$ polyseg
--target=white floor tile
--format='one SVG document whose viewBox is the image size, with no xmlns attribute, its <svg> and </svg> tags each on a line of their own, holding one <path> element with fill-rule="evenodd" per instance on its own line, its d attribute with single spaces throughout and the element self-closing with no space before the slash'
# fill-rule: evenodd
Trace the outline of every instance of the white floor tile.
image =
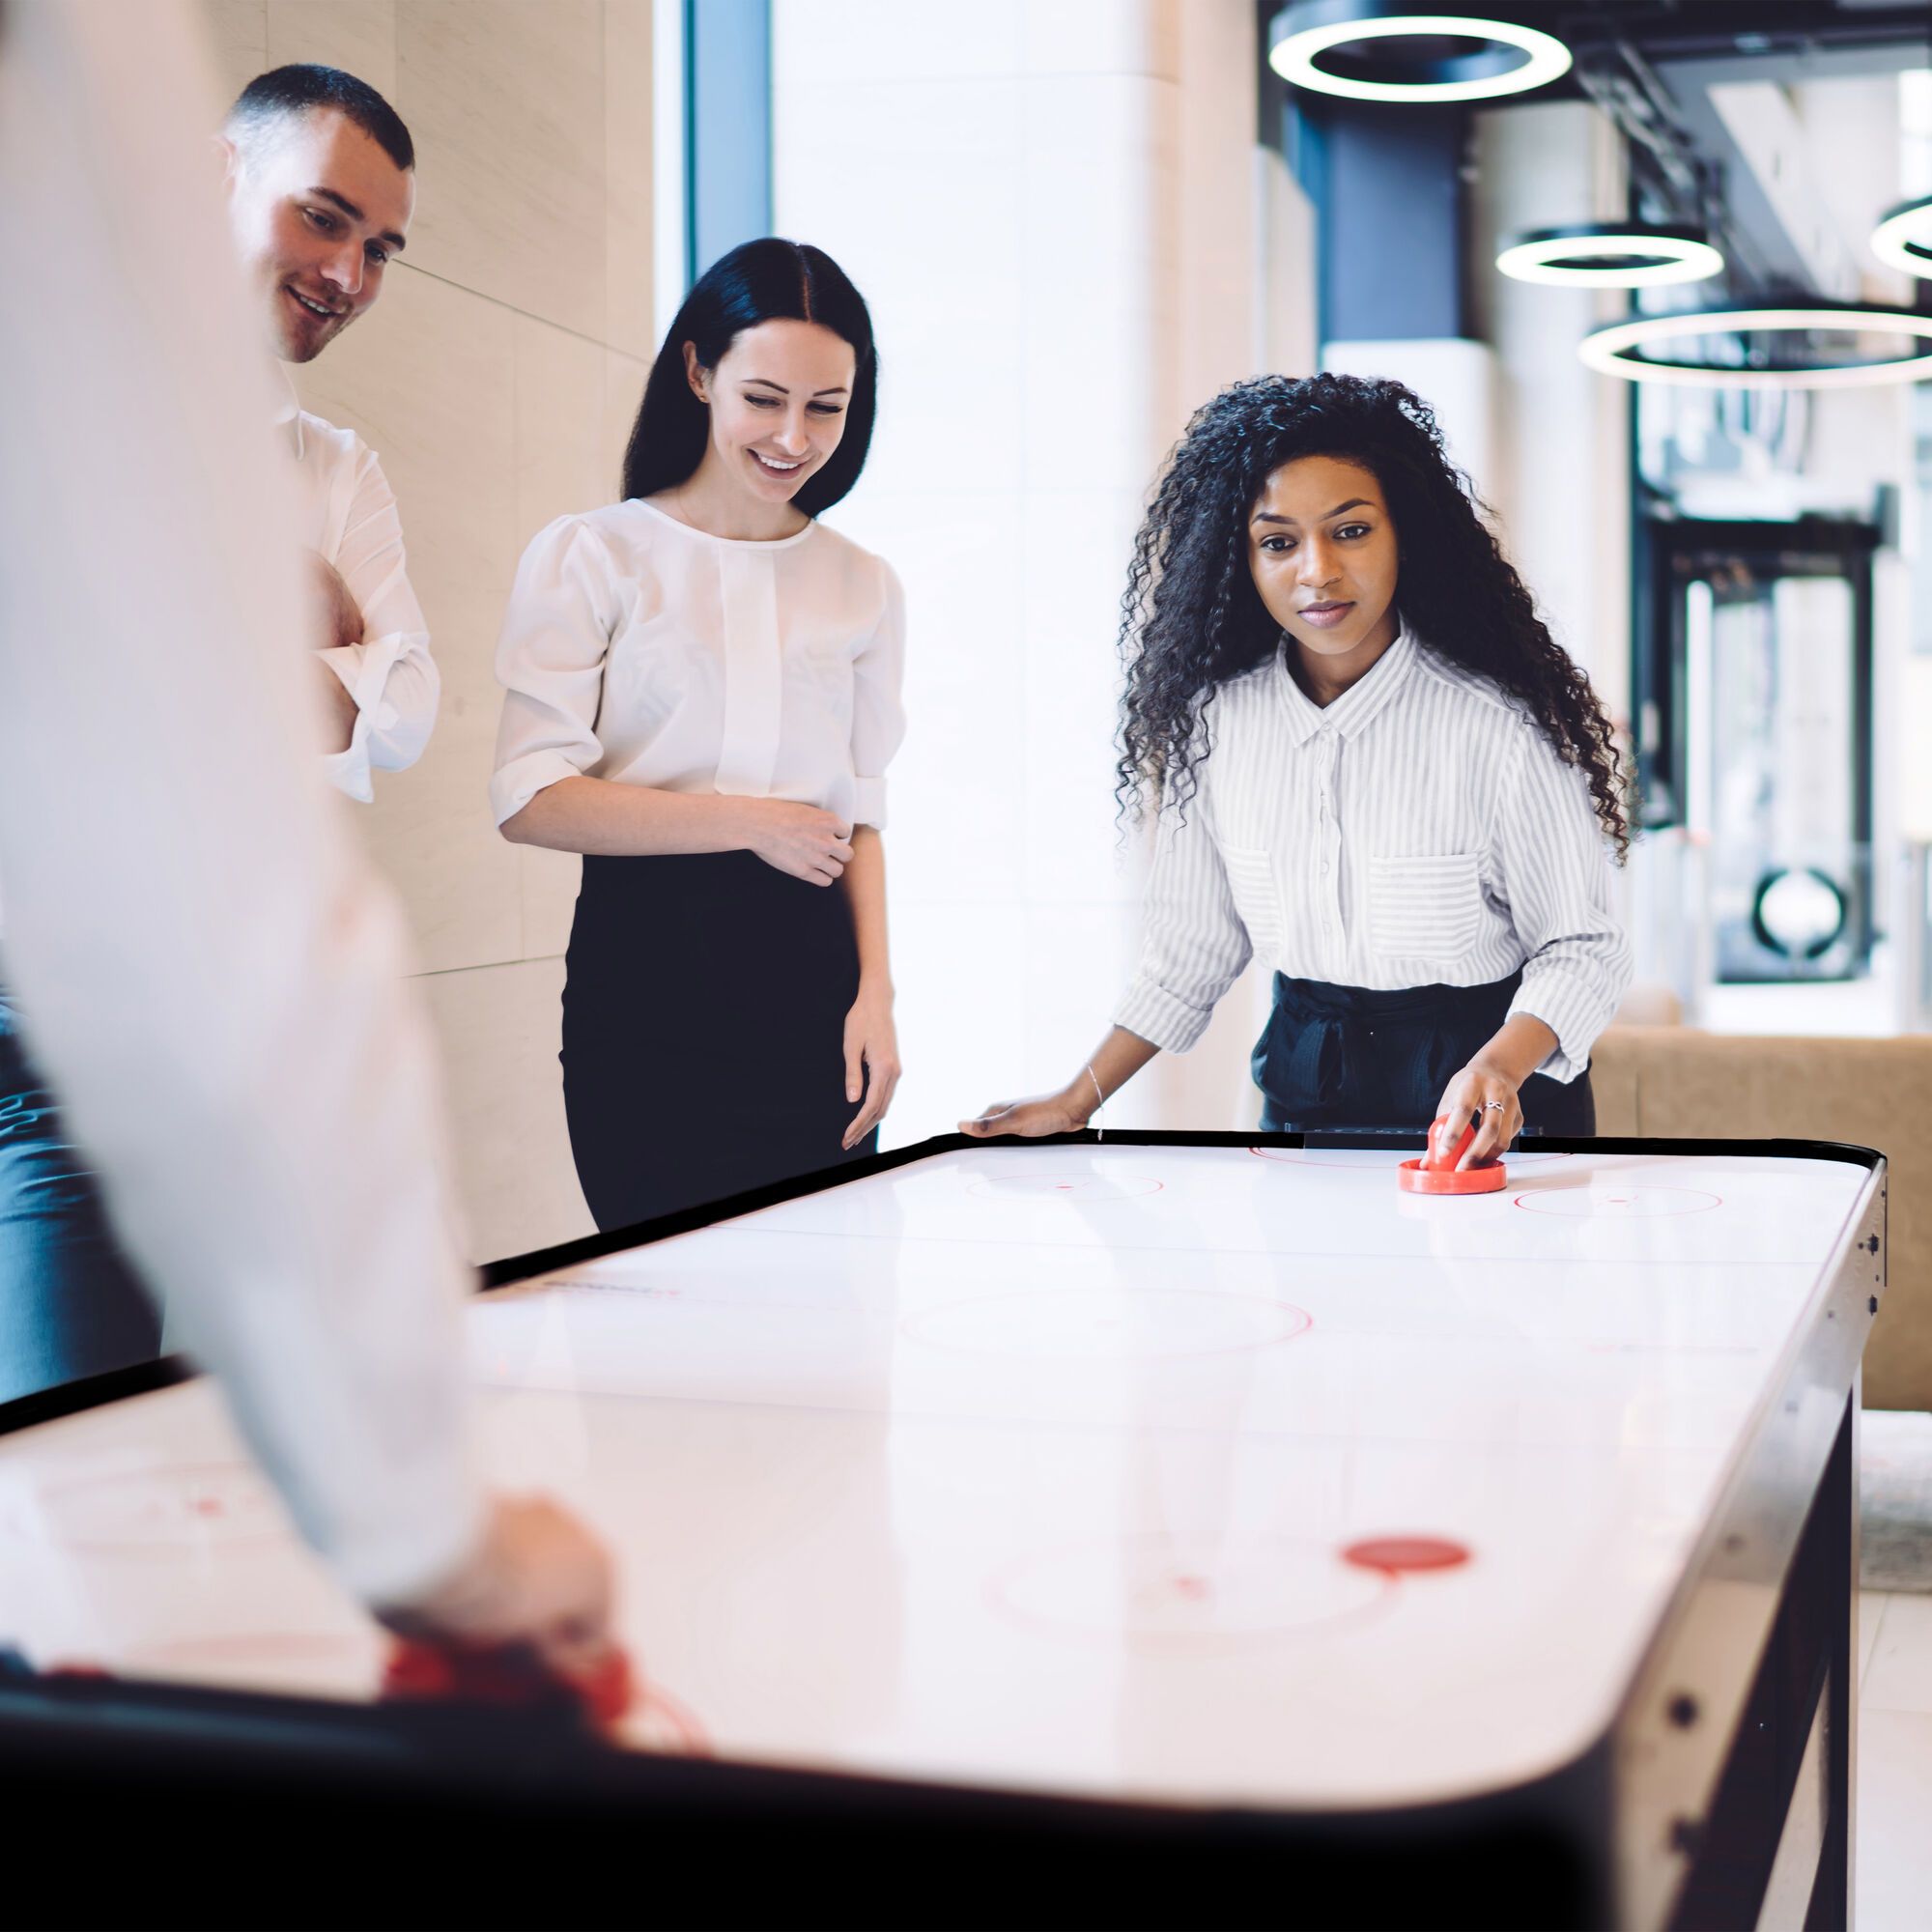
<svg viewBox="0 0 1932 1932">
<path fill-rule="evenodd" d="M 1884 1592 L 1861 1591 L 1859 1600 L 1859 1656 L 1858 1678 L 1861 1695 L 1879 1634 L 1889 1598 Z"/>
<path fill-rule="evenodd" d="M 1932 1596 L 1894 1593 L 1889 1596 L 1885 1615 L 1861 1681 L 1861 1708 L 1932 1715 Z"/>
<path fill-rule="evenodd" d="M 1867 1709 L 1860 1712 L 1859 1732 L 1856 1916 L 1860 1932 L 1922 1932 L 1927 1922 L 1927 1901 L 1932 1898 L 1932 1837 L 1924 1827 L 1932 1812 L 1932 1715 Z"/>
</svg>

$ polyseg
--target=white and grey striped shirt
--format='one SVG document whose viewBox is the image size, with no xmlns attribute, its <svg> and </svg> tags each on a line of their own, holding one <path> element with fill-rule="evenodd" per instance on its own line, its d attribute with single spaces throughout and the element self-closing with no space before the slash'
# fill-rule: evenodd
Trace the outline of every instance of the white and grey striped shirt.
<svg viewBox="0 0 1932 1932">
<path fill-rule="evenodd" d="M 1283 655 L 1223 687 L 1208 709 L 1213 749 L 1197 765 L 1198 791 L 1182 812 L 1161 811 L 1139 970 L 1115 1022 L 1168 1051 L 1184 1051 L 1198 1040 L 1215 1005 L 1254 954 L 1286 976 L 1375 990 L 1491 983 L 1523 972 L 1510 1010 L 1542 1018 L 1560 1043 L 1540 1070 L 1565 1082 L 1580 1073 L 1631 978 L 1631 952 L 1613 906 L 1610 858 L 1581 773 L 1563 764 L 1535 723 L 1492 683 L 1430 652 L 1406 627 L 1371 671 L 1323 709 L 1296 686 Z"/>
</svg>

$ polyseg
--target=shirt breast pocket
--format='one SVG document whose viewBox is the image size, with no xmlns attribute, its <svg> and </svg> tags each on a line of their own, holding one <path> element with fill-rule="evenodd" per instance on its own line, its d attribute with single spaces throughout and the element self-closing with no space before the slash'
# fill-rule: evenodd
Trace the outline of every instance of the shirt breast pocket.
<svg viewBox="0 0 1932 1932">
<path fill-rule="evenodd" d="M 1255 955 L 1270 967 L 1280 952 L 1284 935 L 1280 895 L 1275 881 L 1271 860 L 1265 852 L 1222 845 L 1220 853 L 1236 910 L 1248 933 Z"/>
<path fill-rule="evenodd" d="M 1478 855 L 1472 853 L 1419 857 L 1371 857 L 1369 869 L 1370 937 L 1376 952 L 1384 958 L 1451 961 L 1461 958 L 1476 944 L 1480 932 L 1481 894 Z"/>
</svg>

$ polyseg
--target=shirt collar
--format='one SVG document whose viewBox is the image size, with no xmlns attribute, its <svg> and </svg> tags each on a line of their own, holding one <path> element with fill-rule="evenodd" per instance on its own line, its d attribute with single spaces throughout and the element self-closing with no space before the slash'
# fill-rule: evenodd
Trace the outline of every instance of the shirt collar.
<svg viewBox="0 0 1932 1932">
<path fill-rule="evenodd" d="M 278 400 L 271 420 L 276 427 L 284 431 L 298 461 L 303 455 L 303 436 L 298 396 L 285 366 L 277 362 L 274 366 L 274 380 Z"/>
<path fill-rule="evenodd" d="M 1418 649 L 1416 639 L 1404 622 L 1390 646 L 1364 676 L 1325 707 L 1316 705 L 1299 687 L 1288 666 L 1289 639 L 1284 636 L 1274 660 L 1273 677 L 1294 745 L 1299 746 L 1325 729 L 1347 739 L 1360 734 L 1399 693 L 1411 674 Z"/>
</svg>

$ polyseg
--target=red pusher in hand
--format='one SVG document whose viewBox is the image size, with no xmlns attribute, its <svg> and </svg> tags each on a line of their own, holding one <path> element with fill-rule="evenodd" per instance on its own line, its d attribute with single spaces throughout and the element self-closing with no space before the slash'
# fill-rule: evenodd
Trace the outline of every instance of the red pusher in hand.
<svg viewBox="0 0 1932 1932">
<path fill-rule="evenodd" d="M 1477 1128 L 1472 1120 L 1451 1151 L 1441 1151 L 1441 1131 L 1447 1123 L 1445 1117 L 1433 1122 L 1428 1136 L 1428 1151 L 1422 1158 L 1404 1161 L 1398 1171 L 1399 1185 L 1406 1192 L 1427 1195 L 1475 1195 L 1501 1191 L 1507 1184 L 1507 1172 L 1500 1161 L 1489 1161 L 1459 1172 L 1456 1165 L 1472 1142 Z"/>
<path fill-rule="evenodd" d="M 592 1674 L 566 1677 L 546 1669 L 525 1646 L 463 1647 L 399 1639 L 393 1647 L 384 1674 L 384 1697 L 451 1699 L 511 1707 L 539 1705 L 563 1696 L 575 1696 L 589 1719 L 602 1730 L 613 1728 L 631 1710 L 636 1690 L 627 1654 L 613 1647 Z"/>
</svg>

